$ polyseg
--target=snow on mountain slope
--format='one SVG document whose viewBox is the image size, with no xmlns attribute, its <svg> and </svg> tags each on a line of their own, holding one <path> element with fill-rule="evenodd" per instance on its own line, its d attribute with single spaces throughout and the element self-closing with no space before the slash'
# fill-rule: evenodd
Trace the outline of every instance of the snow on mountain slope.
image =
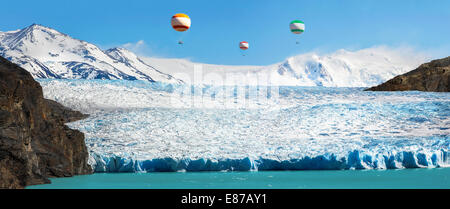
<svg viewBox="0 0 450 209">
<path fill-rule="evenodd" d="M 124 48 L 114 48 L 104 51 L 90 43 L 72 38 L 53 29 L 35 24 L 21 30 L 6 32 L 0 32 L 0 55 L 18 64 L 28 70 L 36 78 L 115 79 L 158 81 L 168 83 L 177 83 L 226 85 L 255 85 L 309 86 L 346 87 L 365 87 L 377 85 L 395 76 L 412 70 L 429 59 L 425 56 L 411 50 L 397 49 L 386 47 L 374 47 L 352 52 L 343 50 L 328 54 L 309 53 L 291 57 L 282 62 L 267 66 L 230 66 L 198 63 L 183 59 L 139 57 Z"/>
<path fill-rule="evenodd" d="M 395 76 L 412 70 L 428 59 L 426 56 L 407 49 L 395 49 L 383 46 L 380 46 L 352 52 L 350 51 L 342 50 L 329 54 L 321 55 L 314 53 L 309 53 L 291 57 L 283 62 L 267 66 L 234 66 L 216 65 L 196 63 L 181 59 L 141 58 L 146 62 L 151 63 L 157 68 L 165 72 L 169 72 L 172 74 L 182 72 L 188 75 L 190 79 L 184 79 L 187 83 L 200 84 L 211 84 L 224 82 L 230 84 L 234 82 L 238 84 L 245 84 L 257 82 L 261 84 L 291 86 L 316 86 L 339 87 L 365 87 L 379 84 Z M 194 77 L 194 73 L 195 65 L 199 69 L 203 78 L 198 78 Z M 181 74 L 177 77 L 184 77 Z M 211 78 L 221 78 L 219 79 L 209 79 Z"/>
<path fill-rule="evenodd" d="M 174 77 L 168 74 L 158 71 L 157 69 L 150 65 L 144 62 L 137 56 L 133 53 L 123 48 L 111 48 L 113 49 L 106 50 L 105 53 L 114 59 L 119 61 L 123 63 L 128 67 L 129 67 L 133 69 L 139 69 L 137 72 L 141 74 L 143 76 L 150 76 L 153 80 L 158 81 L 176 80 Z"/>
<path fill-rule="evenodd" d="M 24 29 L 10 32 L 4 32 L 0 33 L 0 55 L 5 57 L 27 69 L 34 77 L 41 78 L 110 79 L 140 80 L 170 82 L 180 82 L 171 76 L 160 72 L 150 67 L 142 67 L 143 65 L 138 62 L 131 52 L 127 53 L 125 50 L 111 49 L 105 52 L 96 46 L 87 42 L 72 38 L 53 29 L 39 25 L 34 24 Z M 130 55 L 131 61 L 126 55 L 117 60 L 118 54 L 123 54 Z"/>
<path fill-rule="evenodd" d="M 426 60 L 425 56 L 416 53 L 411 50 L 401 49 L 393 49 L 386 47 L 374 47 L 353 52 L 341 50 L 331 54 L 320 56 L 316 54 L 312 53 L 292 57 L 274 68 L 281 75 L 279 79 L 289 78 L 285 83 L 290 83 L 295 84 L 302 83 L 313 86 L 338 86 L 363 87 L 376 85 L 385 81 L 395 76 L 412 70 Z"/>
<path fill-rule="evenodd" d="M 192 62 L 188 60 L 184 59 L 156 58 L 144 57 L 141 59 L 147 63 L 152 63 L 152 65 L 164 72 L 166 72 L 184 81 L 185 83 L 199 85 L 203 84 L 208 85 L 221 85 L 225 84 L 232 85 L 236 84 L 241 85 L 245 85 L 249 83 L 247 78 L 254 78 L 257 74 L 261 74 L 265 73 L 265 66 L 243 66 L 221 65 L 207 64 Z"/>
</svg>

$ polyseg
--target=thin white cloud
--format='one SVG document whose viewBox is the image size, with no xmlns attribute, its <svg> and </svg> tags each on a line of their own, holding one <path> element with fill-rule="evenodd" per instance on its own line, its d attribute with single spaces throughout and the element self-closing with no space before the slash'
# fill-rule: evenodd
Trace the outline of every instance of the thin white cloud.
<svg viewBox="0 0 450 209">
<path fill-rule="evenodd" d="M 147 55 L 151 54 L 151 52 L 150 48 L 144 40 L 140 40 L 134 43 L 129 43 L 123 44 L 120 46 L 130 51 L 136 53 L 134 54 L 143 55 Z"/>
</svg>

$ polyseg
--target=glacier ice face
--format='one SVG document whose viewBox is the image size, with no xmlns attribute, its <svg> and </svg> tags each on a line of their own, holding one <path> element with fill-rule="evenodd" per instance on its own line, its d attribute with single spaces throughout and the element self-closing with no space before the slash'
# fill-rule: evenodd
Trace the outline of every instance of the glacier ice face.
<svg viewBox="0 0 450 209">
<path fill-rule="evenodd" d="M 219 104 L 237 96 L 233 94 L 200 108 L 192 107 L 188 108 L 173 106 L 173 98 L 183 104 L 183 97 L 177 94 L 177 90 L 186 86 L 136 81 L 63 80 L 38 80 L 42 84 L 45 98 L 53 99 L 67 106 L 91 114 L 90 118 L 68 124 L 72 128 L 78 129 L 85 133 L 87 146 L 91 153 L 90 161 L 96 172 L 173 171 L 237 170 L 370 169 L 416 168 L 425 167 L 441 167 L 450 165 L 450 93 L 416 92 L 366 92 L 361 88 L 289 87 L 279 87 L 279 98 L 267 97 L 266 103 L 258 101 L 252 108 L 228 108 Z M 225 89 L 208 86 L 197 86 L 201 91 L 193 91 L 193 98 L 199 97 L 198 93 L 213 89 L 214 95 L 218 95 Z M 238 92 L 241 87 L 234 87 Z"/>
</svg>

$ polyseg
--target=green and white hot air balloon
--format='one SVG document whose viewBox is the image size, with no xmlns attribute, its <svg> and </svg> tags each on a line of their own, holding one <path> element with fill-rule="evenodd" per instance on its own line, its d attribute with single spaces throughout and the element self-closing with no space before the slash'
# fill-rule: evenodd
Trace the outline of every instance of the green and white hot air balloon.
<svg viewBox="0 0 450 209">
<path fill-rule="evenodd" d="M 299 20 L 295 20 L 290 23 L 290 28 L 291 32 L 295 34 L 299 34 L 303 33 L 305 29 L 305 25 L 303 21 Z"/>
<path fill-rule="evenodd" d="M 295 20 L 290 23 L 290 28 L 291 32 L 295 34 L 299 34 L 303 33 L 305 29 L 305 25 L 303 21 L 299 20 Z M 297 39 L 296 44 L 299 44 L 299 42 Z"/>
</svg>

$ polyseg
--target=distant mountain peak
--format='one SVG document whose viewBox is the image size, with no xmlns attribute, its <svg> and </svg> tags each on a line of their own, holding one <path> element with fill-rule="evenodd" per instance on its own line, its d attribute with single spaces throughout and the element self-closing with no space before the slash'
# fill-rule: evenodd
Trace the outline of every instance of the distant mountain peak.
<svg viewBox="0 0 450 209">
<path fill-rule="evenodd" d="M 33 24 L 20 30 L 9 32 L 5 32 L 0 38 L 1 45 L 5 46 L 11 49 L 15 49 L 17 47 L 26 45 L 25 42 L 34 43 L 45 41 L 45 39 L 53 39 L 56 35 L 67 36 L 67 35 L 61 33 L 56 30 L 42 25 L 37 24 Z M 38 36 L 46 36 L 44 37 L 36 37 Z"/>
<path fill-rule="evenodd" d="M 121 47 L 114 47 L 106 50 L 105 51 L 107 54 L 112 53 L 129 54 L 133 54 L 134 56 L 134 53 L 125 48 Z"/>
<path fill-rule="evenodd" d="M 128 50 L 124 48 L 120 47 L 113 47 L 115 48 L 111 48 L 105 51 L 106 54 L 114 59 L 118 60 L 125 63 L 134 62 L 131 60 L 137 59 L 137 57 L 135 54 Z"/>
<path fill-rule="evenodd" d="M 50 28 L 45 26 L 44 26 L 40 24 L 34 23 L 27 27 L 28 28 Z"/>
<path fill-rule="evenodd" d="M 66 35 L 52 28 L 39 24 L 33 23 L 33 24 L 21 30 L 21 31 L 26 32 L 32 32 L 37 30 L 44 31 L 50 33 L 54 33 L 59 34 Z"/>
<path fill-rule="evenodd" d="M 126 52 L 130 51 L 122 47 L 114 47 L 107 50 L 108 51 L 128 51 Z"/>
</svg>

